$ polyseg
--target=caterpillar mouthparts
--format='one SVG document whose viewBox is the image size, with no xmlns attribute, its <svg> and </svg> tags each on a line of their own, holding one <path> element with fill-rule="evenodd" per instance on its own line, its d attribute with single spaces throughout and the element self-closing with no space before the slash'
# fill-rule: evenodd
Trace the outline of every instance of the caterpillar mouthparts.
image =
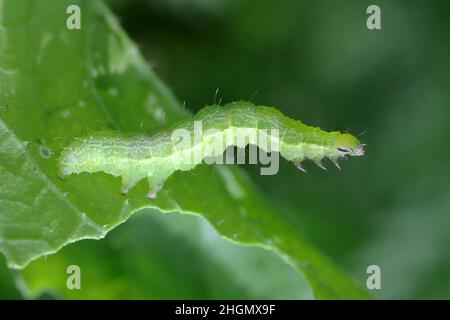
<svg viewBox="0 0 450 320">
<path fill-rule="evenodd" d="M 352 152 L 352 155 L 355 156 L 363 156 L 365 152 L 364 147 L 367 145 L 365 144 L 361 144 L 355 148 Z"/>
<path fill-rule="evenodd" d="M 190 170 L 206 159 L 218 159 L 230 145 L 244 148 L 248 145 L 257 145 L 262 152 L 279 155 L 292 162 L 300 170 L 306 172 L 301 163 L 306 159 L 312 160 L 320 169 L 327 170 L 321 161 L 327 157 L 340 170 L 338 160 L 347 156 L 364 156 L 364 145 L 353 135 L 336 131 L 327 132 L 319 128 L 311 127 L 285 116 L 275 108 L 263 106 L 256 106 L 251 103 L 241 101 L 231 103 L 224 106 L 214 105 L 205 107 L 189 119 L 183 120 L 168 129 L 149 136 L 142 135 L 128 136 L 118 135 L 112 132 L 95 134 L 83 139 L 75 139 L 61 154 L 59 161 L 59 177 L 85 172 L 92 173 L 100 171 L 123 178 L 121 191 L 124 195 L 141 180 L 147 178 L 150 188 L 148 199 L 155 199 L 158 191 L 162 188 L 168 177 L 178 170 L 185 171 Z"/>
</svg>

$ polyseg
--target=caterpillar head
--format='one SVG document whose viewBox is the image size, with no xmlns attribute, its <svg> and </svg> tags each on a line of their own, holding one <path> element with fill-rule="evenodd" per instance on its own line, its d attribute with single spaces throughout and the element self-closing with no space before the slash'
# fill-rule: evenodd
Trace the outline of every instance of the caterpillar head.
<svg viewBox="0 0 450 320">
<path fill-rule="evenodd" d="M 336 145 L 335 143 L 336 148 L 339 153 L 340 156 L 347 156 L 345 155 L 354 156 L 360 156 L 364 155 L 364 147 L 365 145 L 360 142 L 357 138 L 352 135 L 347 133 L 342 133 L 344 134 L 340 134 L 336 140 Z"/>
</svg>

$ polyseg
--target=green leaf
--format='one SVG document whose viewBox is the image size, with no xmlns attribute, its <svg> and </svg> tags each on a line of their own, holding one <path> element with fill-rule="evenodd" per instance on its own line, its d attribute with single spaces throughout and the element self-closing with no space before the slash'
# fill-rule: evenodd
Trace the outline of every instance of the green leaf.
<svg viewBox="0 0 450 320">
<path fill-rule="evenodd" d="M 151 202 L 146 197 L 146 187 L 143 181 L 125 197 L 119 194 L 120 179 L 104 174 L 83 174 L 61 181 L 57 176 L 56 160 L 62 149 L 74 138 L 96 130 L 113 129 L 124 133 L 149 132 L 188 115 L 148 67 L 135 46 L 121 30 L 116 20 L 100 1 L 1 1 L 0 28 L 0 251 L 6 256 L 9 267 L 23 268 L 32 260 L 56 252 L 68 244 L 83 239 L 101 239 L 109 231 L 129 218 L 131 214 L 143 208 L 152 207 L 164 212 L 177 212 L 198 214 L 206 218 L 221 235 L 238 243 L 251 244 L 275 251 L 288 263 L 305 274 L 313 289 L 316 298 L 367 298 L 366 293 L 328 259 L 307 243 L 283 218 L 281 214 L 273 210 L 255 190 L 247 176 L 235 168 L 202 165 L 189 172 L 177 173 L 170 178 L 156 200 Z M 81 9 L 81 30 L 66 29 L 66 8 L 71 4 L 78 4 Z"/>
<path fill-rule="evenodd" d="M 144 210 L 130 218 L 128 222 L 115 229 L 102 241 L 81 241 L 66 247 L 57 254 L 36 261 L 20 272 L 23 282 L 27 284 L 26 296 L 30 299 L 49 292 L 65 298 L 84 299 L 283 299 L 312 299 L 312 292 L 306 280 L 299 275 L 297 271 L 278 258 L 275 253 L 260 248 L 238 245 L 224 239 L 205 220 L 191 215 L 169 214 L 162 215 L 152 210 Z M 80 268 L 80 290 L 69 290 L 66 285 L 69 276 L 66 272 L 67 267 L 74 264 Z"/>
</svg>

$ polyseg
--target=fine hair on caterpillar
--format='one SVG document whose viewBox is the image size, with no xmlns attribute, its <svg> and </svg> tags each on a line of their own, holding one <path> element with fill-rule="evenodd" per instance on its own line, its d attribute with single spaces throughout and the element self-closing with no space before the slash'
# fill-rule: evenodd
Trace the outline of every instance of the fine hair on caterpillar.
<svg viewBox="0 0 450 320">
<path fill-rule="evenodd" d="M 245 147 L 249 145 L 249 163 L 254 164 L 258 162 L 267 166 L 261 168 L 261 175 L 277 174 L 279 167 L 279 155 L 295 164 L 297 168 L 306 172 L 302 165 L 303 160 L 309 159 L 322 169 L 327 170 L 321 161 L 327 157 L 339 168 L 338 160 L 347 156 L 363 156 L 365 147 L 353 135 L 336 131 L 328 132 L 318 128 L 308 126 L 297 120 L 291 119 L 272 107 L 256 106 L 251 103 L 241 101 L 231 103 L 224 106 L 214 105 L 205 107 L 192 117 L 181 121 L 167 129 L 151 135 L 143 135 L 125 136 L 114 133 L 100 133 L 74 140 L 61 154 L 59 175 L 63 177 L 84 172 L 91 173 L 101 171 L 122 178 L 121 192 L 125 194 L 141 180 L 147 178 L 150 188 L 147 198 L 154 199 L 157 193 L 163 186 L 168 177 L 176 171 L 186 171 L 191 170 L 202 162 L 209 164 L 218 163 L 245 163 Z M 235 160 L 234 153 L 234 147 L 238 147 L 238 153 Z M 224 151 L 226 151 L 226 161 L 222 160 Z"/>
</svg>

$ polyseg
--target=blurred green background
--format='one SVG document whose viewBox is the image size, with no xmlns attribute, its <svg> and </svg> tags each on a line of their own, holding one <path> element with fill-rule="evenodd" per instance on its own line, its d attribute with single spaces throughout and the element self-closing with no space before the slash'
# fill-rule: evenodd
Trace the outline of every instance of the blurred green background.
<svg viewBox="0 0 450 320">
<path fill-rule="evenodd" d="M 123 27 L 138 45 L 156 72 L 193 113 L 207 104 L 249 99 L 256 104 L 273 105 L 289 116 L 326 129 L 350 131 L 367 144 L 367 156 L 343 162 L 341 172 L 328 163 L 326 173 L 307 163 L 308 174 L 299 173 L 290 163 L 282 161 L 279 173 L 274 176 L 260 176 L 257 166 L 245 166 L 266 199 L 312 242 L 364 285 L 367 265 L 375 264 L 381 267 L 383 289 L 371 291 L 375 297 L 386 299 L 450 298 L 450 150 L 449 146 L 450 128 L 450 3 L 445 1 L 363 1 L 231 0 L 108 0 Z M 309 298 L 309 289 L 289 292 L 289 270 L 280 279 L 282 294 L 264 295 L 271 287 L 259 288 L 256 293 L 243 293 L 238 284 L 217 284 L 202 290 L 195 272 L 169 290 L 180 298 L 257 297 Z M 190 235 L 173 231 L 174 222 L 158 221 L 174 232 L 162 232 L 159 236 L 168 248 L 186 240 L 188 250 L 200 250 Z M 366 8 L 371 4 L 380 5 L 383 29 L 371 31 L 366 28 Z M 189 255 L 183 261 L 173 256 L 154 274 L 177 274 L 193 256 Z M 115 247 L 121 231 L 146 218 L 138 216 L 95 246 Z M 20 298 L 12 279 L 0 291 L 0 297 Z M 148 257 L 158 257 L 158 248 L 147 250 Z M 165 287 L 164 280 L 159 284 L 148 280 L 154 288 Z M 162 290 L 158 298 L 175 297 Z M 120 283 L 118 292 L 134 285 Z M 306 287 L 297 279 L 291 286 Z M 93 241 L 82 241 L 82 246 L 92 245 Z M 167 265 L 172 265 L 175 270 L 167 271 Z M 117 274 L 134 271 L 116 270 Z M 111 255 L 122 254 L 112 249 Z M 238 267 L 226 265 L 227 270 Z M 243 272 L 242 278 L 252 274 Z"/>
</svg>

